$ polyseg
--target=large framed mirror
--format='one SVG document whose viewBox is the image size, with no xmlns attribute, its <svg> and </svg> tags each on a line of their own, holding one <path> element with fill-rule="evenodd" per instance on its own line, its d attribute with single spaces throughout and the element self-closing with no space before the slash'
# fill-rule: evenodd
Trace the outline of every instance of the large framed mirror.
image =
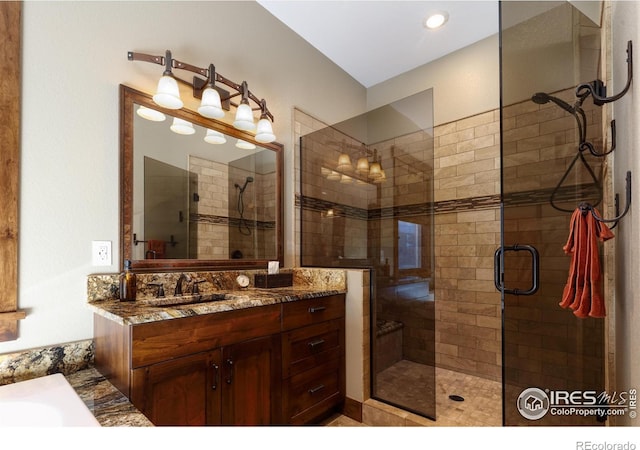
<svg viewBox="0 0 640 450">
<path fill-rule="evenodd" d="M 189 109 L 169 110 L 156 105 L 149 94 L 120 85 L 121 206 L 120 216 L 122 268 L 124 260 L 129 259 L 135 271 L 216 270 L 236 268 L 264 268 L 271 259 L 283 262 L 282 145 L 277 143 L 259 144 L 253 139 L 253 135 L 216 120 L 203 117 Z"/>
</svg>

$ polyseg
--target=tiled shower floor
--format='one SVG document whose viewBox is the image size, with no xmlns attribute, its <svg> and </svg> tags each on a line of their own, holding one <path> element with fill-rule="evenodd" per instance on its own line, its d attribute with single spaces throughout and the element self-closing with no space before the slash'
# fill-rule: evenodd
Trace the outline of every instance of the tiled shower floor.
<svg viewBox="0 0 640 450">
<path fill-rule="evenodd" d="M 333 426 L 403 426 L 407 425 L 436 426 L 502 426 L 501 383 L 445 369 L 436 368 L 436 421 L 430 420 L 376 400 L 367 400 L 363 406 L 363 425 L 344 416 L 337 417 L 326 425 Z M 420 408 L 420 403 L 427 396 L 421 395 L 422 390 L 412 391 L 405 386 L 410 386 L 413 380 L 432 376 L 434 368 L 403 360 L 382 372 L 378 378 L 380 392 L 406 392 L 402 401 L 415 406 L 415 410 L 428 409 L 428 405 Z M 464 402 L 457 402 L 448 398 L 453 394 L 464 397 Z M 399 394 L 394 394 L 394 402 L 400 399 Z"/>
</svg>

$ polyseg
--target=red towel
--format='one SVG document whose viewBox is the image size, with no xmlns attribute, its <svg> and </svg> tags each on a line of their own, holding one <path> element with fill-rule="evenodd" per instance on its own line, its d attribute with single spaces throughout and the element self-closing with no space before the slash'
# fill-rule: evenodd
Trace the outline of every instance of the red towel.
<svg viewBox="0 0 640 450">
<path fill-rule="evenodd" d="M 597 221 L 591 212 L 584 212 L 578 207 L 571 216 L 569 237 L 563 249 L 568 254 L 573 254 L 568 278 L 563 293 L 562 299 L 559 306 L 572 309 L 577 317 L 583 318 L 590 317 L 603 318 L 606 314 L 605 301 L 600 290 L 601 268 L 599 257 L 598 240 L 605 241 L 615 236 L 603 222 Z M 598 211 L 594 209 L 595 213 L 599 216 Z"/>
</svg>

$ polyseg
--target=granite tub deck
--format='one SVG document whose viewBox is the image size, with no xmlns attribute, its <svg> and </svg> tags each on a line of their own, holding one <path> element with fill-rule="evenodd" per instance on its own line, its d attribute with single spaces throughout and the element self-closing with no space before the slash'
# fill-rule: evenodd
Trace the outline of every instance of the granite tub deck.
<svg viewBox="0 0 640 450">
<path fill-rule="evenodd" d="M 128 398 L 116 388 L 99 372 L 94 368 L 88 368 L 66 376 L 67 380 L 97 420 L 102 427 L 152 427 L 153 425 L 141 412 L 130 403 Z"/>
</svg>

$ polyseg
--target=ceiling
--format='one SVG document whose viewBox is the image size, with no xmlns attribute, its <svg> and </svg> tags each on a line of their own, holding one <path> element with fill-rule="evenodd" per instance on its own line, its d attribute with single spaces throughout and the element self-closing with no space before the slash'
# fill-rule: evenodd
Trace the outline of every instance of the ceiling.
<svg viewBox="0 0 640 450">
<path fill-rule="evenodd" d="M 367 88 L 406 72 L 481 40 L 498 32 L 498 1 L 419 1 L 415 0 L 375 1 L 362 0 L 347 1 L 307 0 L 303 1 L 257 0 L 264 8 Z M 423 26 L 427 15 L 437 11 L 448 12 L 448 21 L 441 29 L 431 30 Z"/>
</svg>

